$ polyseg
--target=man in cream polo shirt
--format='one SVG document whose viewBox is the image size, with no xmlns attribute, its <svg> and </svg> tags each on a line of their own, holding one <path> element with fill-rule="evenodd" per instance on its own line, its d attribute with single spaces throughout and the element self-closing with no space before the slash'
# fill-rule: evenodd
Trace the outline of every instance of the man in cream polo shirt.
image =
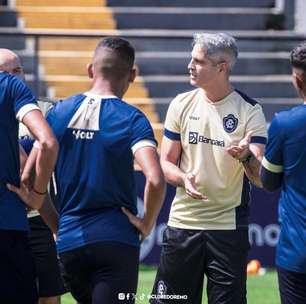
<svg viewBox="0 0 306 304">
<path fill-rule="evenodd" d="M 164 234 L 164 241 L 160 264 L 156 278 L 151 303 L 201 303 L 204 273 L 208 278 L 207 289 L 209 303 L 218 303 L 239 304 L 246 303 L 246 268 L 249 245 L 248 236 L 249 194 L 250 188 L 249 181 L 260 187 L 259 169 L 266 139 L 266 122 L 260 105 L 243 93 L 233 88 L 229 81 L 229 75 L 238 54 L 235 40 L 227 34 L 195 34 L 191 60 L 188 66 L 191 84 L 199 88 L 179 95 L 170 103 L 165 124 L 165 131 L 161 151 L 161 163 L 167 181 L 177 187 L 176 194 L 172 204 L 167 228 Z"/>
</svg>

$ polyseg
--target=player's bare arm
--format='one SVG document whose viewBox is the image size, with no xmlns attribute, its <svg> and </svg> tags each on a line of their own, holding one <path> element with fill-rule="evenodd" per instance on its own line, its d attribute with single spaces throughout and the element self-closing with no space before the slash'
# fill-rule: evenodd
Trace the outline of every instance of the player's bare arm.
<svg viewBox="0 0 306 304">
<path fill-rule="evenodd" d="M 48 192 L 47 195 L 46 195 L 43 203 L 41 208 L 39 210 L 40 215 L 41 215 L 45 222 L 49 227 L 54 234 L 57 234 L 58 225 L 58 221 L 59 217 L 57 210 L 56 210 L 49 194 Z"/>
<path fill-rule="evenodd" d="M 32 192 L 22 183 L 20 189 L 12 185 L 8 185 L 9 189 L 17 193 L 23 201 L 33 209 L 39 209 L 42 205 L 47 190 L 47 186 L 54 168 L 58 151 L 58 144 L 52 132 L 42 114 L 39 110 L 33 110 L 25 115 L 22 122 L 26 125 L 37 141 L 37 155 L 35 165 L 35 179 Z M 27 161 L 31 161 L 30 157 Z M 29 166 L 26 163 L 25 167 Z"/>
<path fill-rule="evenodd" d="M 250 154 L 247 159 L 245 159 L 242 163 L 246 174 L 249 180 L 255 185 L 260 188 L 264 187 L 263 186 L 260 177 L 260 171 L 261 161 L 263 157 L 265 145 L 261 144 L 250 144 Z"/>
<path fill-rule="evenodd" d="M 251 131 L 246 134 L 246 135 L 239 143 L 238 145 L 234 145 L 227 148 L 227 152 L 233 157 L 241 162 L 244 168 L 244 170 L 249 180 L 256 186 L 261 188 L 262 186 L 259 173 L 261 161 L 263 157 L 265 145 L 261 144 L 250 143 L 253 132 Z"/>
<path fill-rule="evenodd" d="M 140 231 L 142 239 L 143 240 L 149 235 L 155 223 L 163 203 L 165 195 L 165 183 L 164 178 L 156 150 L 156 148 L 150 147 L 142 147 L 137 150 L 134 155 L 136 161 L 141 168 L 146 178 L 146 183 L 144 193 L 144 214 L 143 218 L 138 217 L 134 215 L 125 208 L 123 208 L 123 212 L 127 215 L 131 223 Z"/>
<path fill-rule="evenodd" d="M 165 175 L 166 181 L 174 186 L 184 187 L 188 195 L 195 199 L 202 199 L 204 200 L 208 198 L 197 190 L 196 187 L 195 176 L 190 172 L 183 172 L 178 166 L 179 159 L 182 151 L 181 142 L 168 139 L 167 137 L 163 137 L 161 148 L 161 164 L 163 171 Z"/>
<path fill-rule="evenodd" d="M 20 166 L 20 173 L 21 175 L 23 171 L 27 160 L 27 155 L 22 146 L 19 143 L 19 150 Z"/>
<path fill-rule="evenodd" d="M 36 160 L 38 155 L 39 149 L 33 146 L 25 164 L 24 169 L 23 167 L 23 172 L 21 176 L 21 182 L 26 185 L 26 186 L 30 191 L 32 190 L 35 178 L 35 168 Z"/>
</svg>

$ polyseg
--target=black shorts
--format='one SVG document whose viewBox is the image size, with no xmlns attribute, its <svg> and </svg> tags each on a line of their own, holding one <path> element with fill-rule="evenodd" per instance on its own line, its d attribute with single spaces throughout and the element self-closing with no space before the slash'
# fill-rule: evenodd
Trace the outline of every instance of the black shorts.
<svg viewBox="0 0 306 304">
<path fill-rule="evenodd" d="M 171 227 L 167 227 L 163 236 L 163 246 L 160 259 L 160 264 L 157 273 L 152 293 L 152 297 L 149 303 L 185 303 L 200 304 L 202 300 L 203 283 L 205 274 L 207 278 L 207 294 L 209 303 L 228 304 L 242 304 L 246 303 L 246 271 L 248 251 L 250 247 L 248 239 L 248 230 L 242 230 L 205 231 L 180 229 Z"/>
<path fill-rule="evenodd" d="M 0 230 L 0 303 L 7 304 L 36 304 L 38 299 L 35 277 L 35 269 L 30 248 L 28 242 L 28 232 L 9 230 Z"/>
<path fill-rule="evenodd" d="M 286 270 L 282 268 L 278 267 L 277 270 L 278 274 L 279 288 L 281 300 L 281 304 L 306 304 L 306 273 L 299 273 Z"/>
<path fill-rule="evenodd" d="M 35 265 L 36 270 L 38 291 L 39 297 L 51 297 L 63 294 L 65 293 L 64 285 L 61 276 L 59 268 L 59 262 L 57 256 L 56 247 L 54 239 L 51 231 L 40 216 L 30 217 L 29 220 L 30 227 L 29 240 L 30 246 L 33 254 Z"/>
<path fill-rule="evenodd" d="M 99 304 L 134 303 L 134 298 L 136 293 L 138 277 L 139 253 L 139 248 L 115 242 L 100 242 L 80 247 L 70 251 L 64 252 L 60 254 L 60 259 L 63 277 L 67 288 L 79 304 Z"/>
</svg>

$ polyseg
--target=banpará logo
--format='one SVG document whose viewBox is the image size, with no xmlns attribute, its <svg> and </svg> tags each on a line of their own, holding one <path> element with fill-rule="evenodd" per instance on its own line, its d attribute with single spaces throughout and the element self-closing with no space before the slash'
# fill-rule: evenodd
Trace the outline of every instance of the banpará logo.
<svg viewBox="0 0 306 304">
<path fill-rule="evenodd" d="M 223 126 L 225 131 L 229 133 L 231 133 L 237 128 L 238 122 L 238 118 L 237 118 L 232 114 L 230 114 L 223 118 Z"/>
<path fill-rule="evenodd" d="M 221 147 L 225 147 L 225 142 L 222 140 L 211 139 L 204 136 L 198 134 L 198 132 L 189 132 L 189 144 L 193 144 L 204 143 L 213 145 Z"/>
<path fill-rule="evenodd" d="M 77 130 L 73 130 L 72 133 L 78 141 L 78 139 L 86 139 L 90 140 L 93 139 L 94 133 L 93 131 L 85 131 Z"/>
</svg>

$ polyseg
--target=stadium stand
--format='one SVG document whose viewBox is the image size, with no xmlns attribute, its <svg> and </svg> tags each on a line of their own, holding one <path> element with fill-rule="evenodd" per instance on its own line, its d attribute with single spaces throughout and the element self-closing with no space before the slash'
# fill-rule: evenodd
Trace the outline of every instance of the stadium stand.
<svg viewBox="0 0 306 304">
<path fill-rule="evenodd" d="M 17 15 L 15 10 L 9 7 L 8 8 L 7 1 L 5 0 L 0 0 L 0 29 L 15 28 L 17 27 Z M 0 46 L 3 48 L 21 49 L 25 48 L 25 40 L 19 38 L 7 36 L 1 36 L 1 40 Z"/>
<path fill-rule="evenodd" d="M 7 48 L 15 51 L 21 57 L 24 68 L 26 72 L 26 79 L 29 86 L 34 90 L 34 78 L 35 62 L 34 57 L 33 48 L 27 39 L 23 35 L 18 36 L 12 35 L 0 35 L 0 48 Z M 0 31 L 1 29 L 5 32 L 19 33 L 21 30 L 19 27 L 18 14 L 15 8 L 8 5 L 8 1 L 4 0 L 0 0 Z M 41 81 L 40 86 L 40 96 L 46 96 L 47 90 L 44 81 Z"/>
<path fill-rule="evenodd" d="M 186 0 L 172 1 L 108 0 L 108 4 L 112 6 L 118 29 L 124 29 L 128 28 L 132 31 L 142 30 L 147 27 L 146 33 L 152 36 L 136 41 L 132 41 L 138 51 L 138 64 L 140 72 L 149 91 L 149 95 L 155 102 L 162 122 L 169 102 L 177 94 L 190 89 L 186 67 L 190 57 L 190 47 L 192 32 L 197 31 L 208 31 L 213 30 L 230 32 L 237 38 L 240 51 L 240 58 L 233 72 L 232 80 L 236 88 L 246 92 L 263 103 L 267 118 L 270 120 L 274 112 L 292 106 L 292 102 L 295 102 L 296 94 L 291 84 L 290 75 L 290 68 L 288 58 L 290 49 L 305 38 L 294 31 L 294 1 L 285 0 L 281 4 L 278 0 L 249 1 L 245 0 L 235 1 L 228 0 L 214 1 Z"/>
<path fill-rule="evenodd" d="M 1 16 L 0 21 L 0 27 L 16 27 L 17 25 L 17 21 L 16 14 L 15 10 L 12 9 L 7 6 L 7 4 L 2 2 L 0 2 L 0 12 Z"/>
<path fill-rule="evenodd" d="M 16 9 L 18 12 L 20 22 L 26 29 L 44 31 L 56 30 L 63 31 L 67 30 L 76 31 L 81 31 L 114 30 L 116 27 L 116 23 L 112 16 L 111 10 L 105 6 L 105 2 L 99 0 L 81 1 L 46 1 L 16 0 Z M 97 42 L 97 39 L 85 39 L 65 38 L 61 39 L 44 38 L 40 39 L 39 48 L 40 70 L 43 75 L 44 80 L 48 86 L 48 97 L 55 99 L 60 99 L 81 91 L 85 91 L 90 87 L 90 81 L 86 74 L 86 63 L 90 62 L 93 50 Z M 137 107 L 144 111 L 154 126 L 156 137 L 161 138 L 162 131 L 162 126 L 159 122 L 159 118 L 155 110 L 153 102 L 149 99 L 148 92 L 143 83 L 140 76 L 130 88 L 125 97 L 130 99 Z"/>
<path fill-rule="evenodd" d="M 38 0 L 16 0 L 15 10 L 10 7 L 0 10 L 0 29 L 6 13 L 15 15 L 3 26 L 10 27 L 18 24 L 30 31 L 66 33 L 75 33 L 94 32 L 103 34 L 103 30 L 108 30 L 115 35 L 125 36 L 136 48 L 137 64 L 141 75 L 125 96 L 129 101 L 144 111 L 154 125 L 156 133 L 160 140 L 165 112 L 171 99 L 177 94 L 190 89 L 186 67 L 190 57 L 192 34 L 196 31 L 227 31 L 238 39 L 240 58 L 233 72 L 232 80 L 237 89 L 241 89 L 262 102 L 268 121 L 270 120 L 274 112 L 291 106 L 297 101 L 295 92 L 292 87 L 290 77 L 290 67 L 288 59 L 290 49 L 306 37 L 294 31 L 294 1 L 290 0 L 279 1 L 275 0 L 217 0 L 175 0 L 56 0 L 52 1 Z M 54 99 L 61 98 L 85 90 L 90 86 L 86 75 L 85 64 L 89 61 L 97 40 L 86 38 L 40 38 L 40 72 L 48 88 L 46 95 Z M 22 44 L 14 37 L 1 38 L 1 42 L 10 39 L 14 42 L 5 45 L 14 45 L 13 49 L 22 50 Z M 22 51 L 20 54 L 26 67 L 30 68 L 32 55 Z M 2 7 L 6 0 L 1 0 Z M 45 85 L 41 91 L 45 91 Z"/>
</svg>

